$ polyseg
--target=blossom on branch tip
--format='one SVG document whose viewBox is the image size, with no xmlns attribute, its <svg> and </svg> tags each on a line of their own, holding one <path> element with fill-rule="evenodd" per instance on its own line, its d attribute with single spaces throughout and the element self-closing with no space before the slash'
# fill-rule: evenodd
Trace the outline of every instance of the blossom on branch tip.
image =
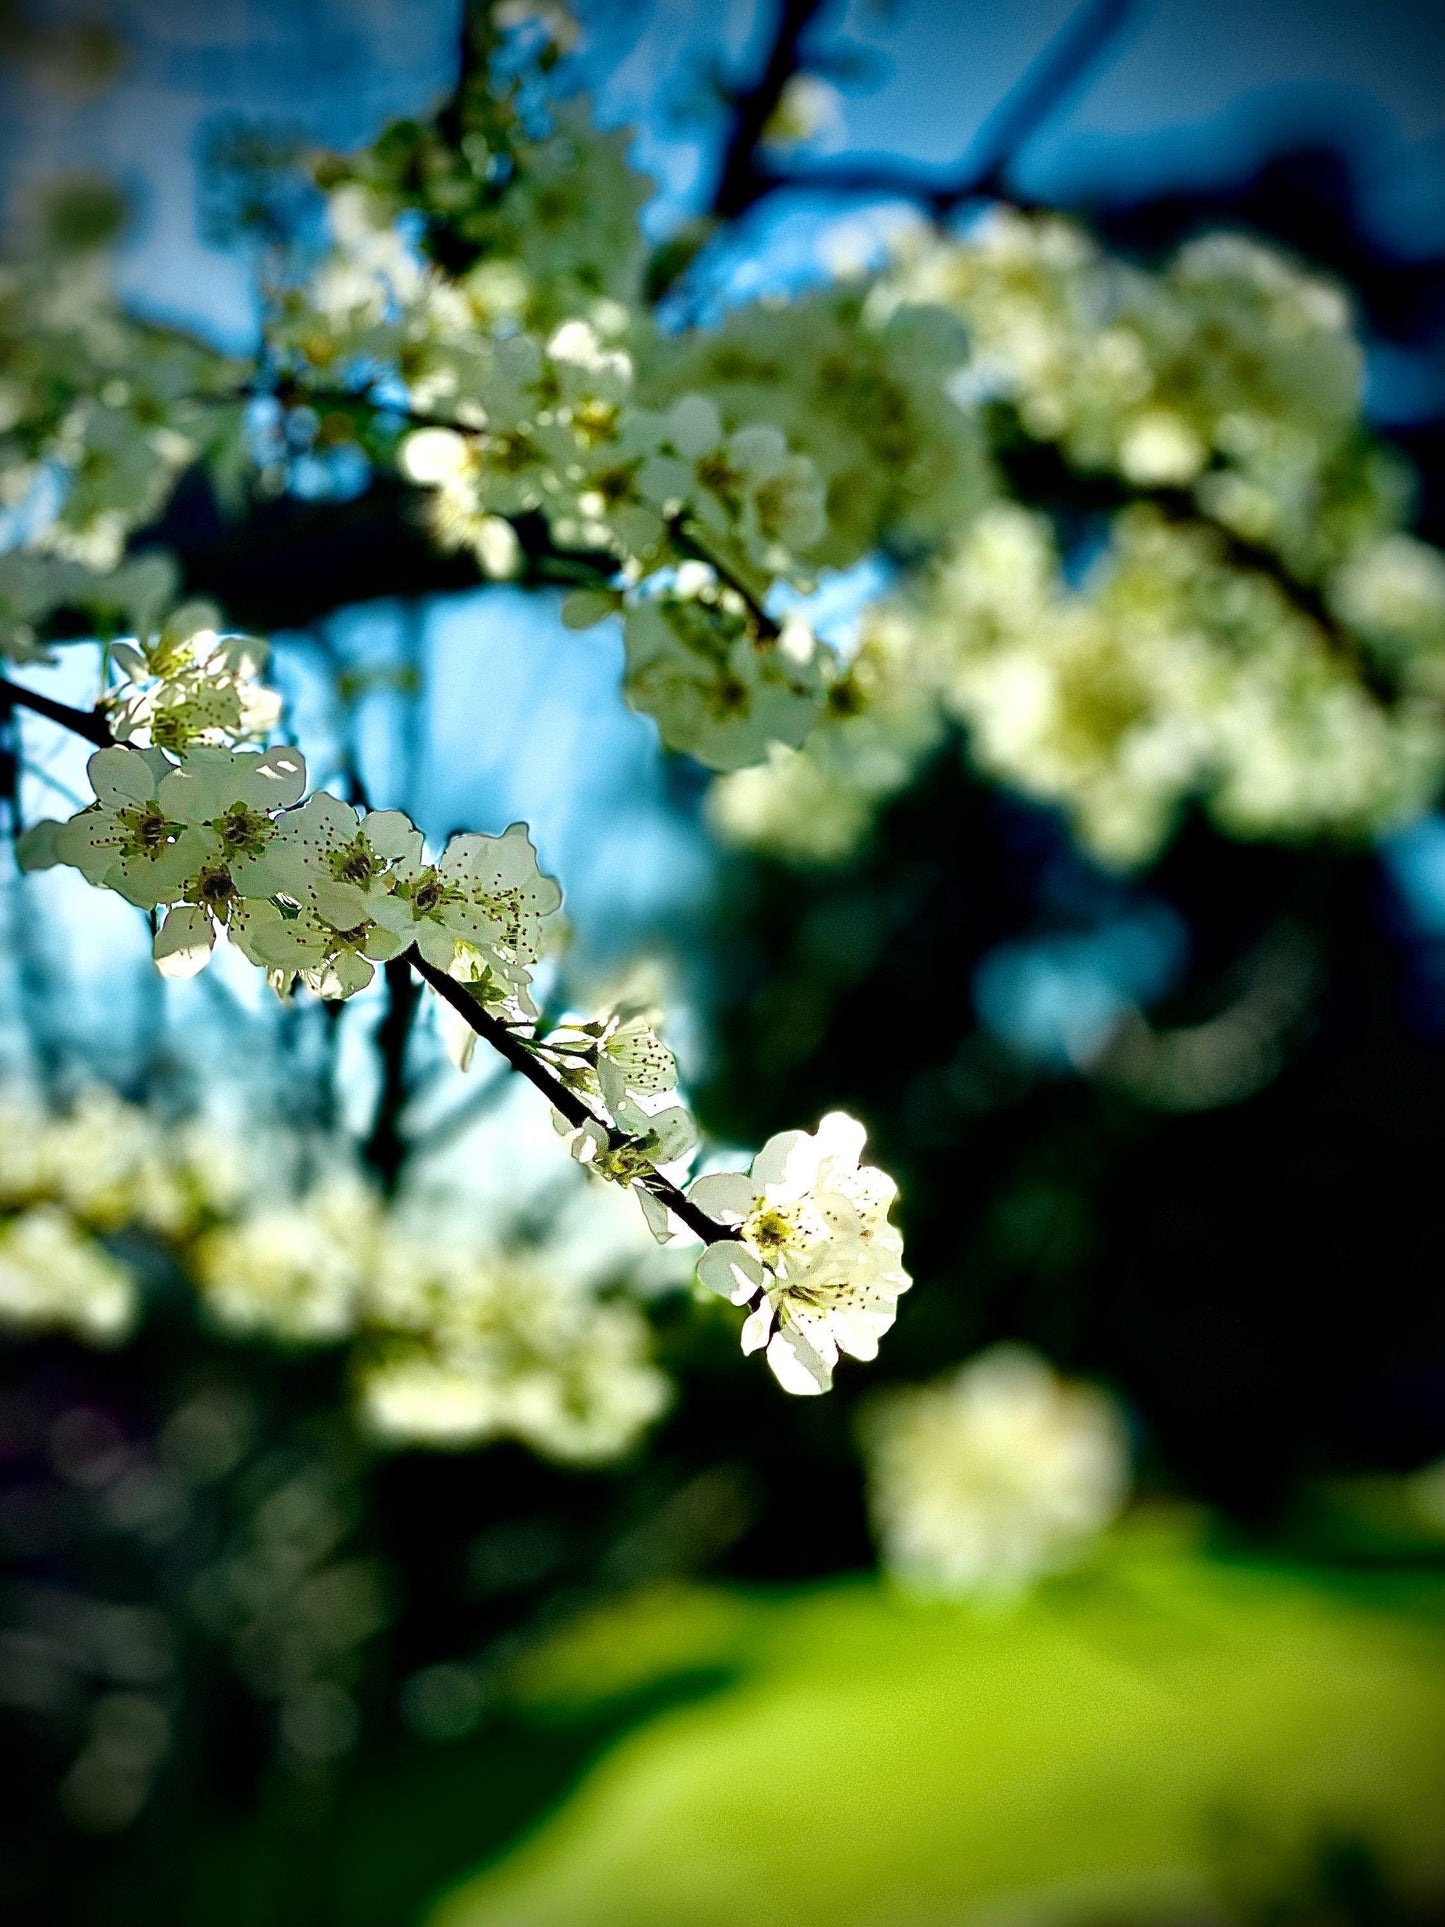
<svg viewBox="0 0 1445 1927">
<path fill-rule="evenodd" d="M 745 1353 L 765 1348 L 769 1364 L 783 1389 L 802 1395 L 828 1391 L 840 1352 L 865 1360 L 876 1357 L 879 1339 L 895 1322 L 898 1297 L 912 1282 L 902 1263 L 902 1237 L 887 1216 L 897 1188 L 882 1170 L 858 1163 L 866 1137 L 863 1126 L 843 1112 L 826 1114 L 814 1135 L 795 1130 L 774 1135 L 753 1160 L 750 1173 L 715 1173 L 698 1178 L 688 1190 L 689 1199 L 716 1221 L 736 1228 L 736 1236 L 711 1242 L 698 1259 L 699 1282 L 734 1303 L 753 1307 L 741 1331 Z"/>
</svg>

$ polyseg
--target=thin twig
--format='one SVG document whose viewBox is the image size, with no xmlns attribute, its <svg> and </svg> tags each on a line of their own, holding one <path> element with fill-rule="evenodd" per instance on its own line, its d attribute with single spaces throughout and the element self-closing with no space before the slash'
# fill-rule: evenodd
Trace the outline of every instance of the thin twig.
<svg viewBox="0 0 1445 1927">
<path fill-rule="evenodd" d="M 413 949 L 405 953 L 405 959 L 423 980 L 466 1022 L 471 1029 L 501 1055 L 510 1066 L 543 1093 L 562 1117 L 578 1128 L 603 1121 L 539 1059 L 529 1041 L 487 1010 L 464 984 L 431 965 Z M 652 1167 L 640 1179 L 642 1186 L 706 1243 L 737 1239 L 738 1232 L 711 1219 L 678 1187 Z M 611 1128 L 608 1132 L 609 1145 L 617 1150 L 637 1141 Z"/>
<path fill-rule="evenodd" d="M 721 582 L 736 593 L 743 602 L 759 635 L 770 641 L 777 641 L 782 633 L 781 626 L 767 611 L 745 584 L 686 516 L 680 515 L 669 520 L 668 530 L 676 545 L 694 559 L 705 563 L 712 568 Z"/>
</svg>

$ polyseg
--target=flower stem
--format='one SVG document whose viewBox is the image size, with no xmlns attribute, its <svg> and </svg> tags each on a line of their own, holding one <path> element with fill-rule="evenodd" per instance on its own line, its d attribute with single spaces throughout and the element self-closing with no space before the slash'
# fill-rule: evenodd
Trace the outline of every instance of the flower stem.
<svg viewBox="0 0 1445 1927">
<path fill-rule="evenodd" d="M 464 984 L 426 962 L 414 948 L 405 953 L 407 962 L 438 995 L 455 1010 L 475 1033 L 499 1053 L 511 1067 L 538 1088 L 566 1120 L 577 1127 L 600 1122 L 593 1111 L 540 1060 L 527 1040 L 486 1009 Z M 688 1199 L 684 1192 L 655 1169 L 651 1169 L 638 1181 L 705 1243 L 736 1239 L 736 1230 L 716 1222 Z M 615 1149 L 632 1141 L 625 1134 L 609 1129 L 609 1138 Z"/>
</svg>

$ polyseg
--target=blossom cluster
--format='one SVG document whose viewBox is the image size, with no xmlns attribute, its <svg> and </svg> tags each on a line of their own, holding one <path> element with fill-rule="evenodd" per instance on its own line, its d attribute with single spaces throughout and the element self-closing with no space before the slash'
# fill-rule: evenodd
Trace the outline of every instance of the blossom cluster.
<svg viewBox="0 0 1445 1927">
<path fill-rule="evenodd" d="M 1017 1594 L 1043 1574 L 1074 1565 L 1123 1505 L 1129 1487 L 1129 1450 L 1123 1424 L 1112 1402 L 1101 1391 L 1061 1379 L 1042 1358 L 1021 1346 L 1000 1344 L 934 1384 L 880 1393 L 865 1410 L 862 1431 L 874 1527 L 886 1569 L 910 1590 L 942 1596 Z"/>
<path fill-rule="evenodd" d="M 427 860 L 422 833 L 399 811 L 362 811 L 321 790 L 303 803 L 305 762 L 296 750 L 237 751 L 200 744 L 172 759 L 163 749 L 116 746 L 98 750 L 87 765 L 97 801 L 63 823 L 36 824 L 21 841 L 21 860 L 31 869 L 66 863 L 142 908 L 167 912 L 153 939 L 156 963 L 167 976 L 189 976 L 205 966 L 220 932 L 283 990 L 299 979 L 323 997 L 346 998 L 370 983 L 377 965 L 414 947 L 425 960 L 476 985 L 481 996 L 504 1007 L 531 1008 L 526 989 L 542 950 L 542 922 L 562 901 L 556 884 L 541 874 L 524 826 L 516 824 L 500 837 L 456 835 L 435 862 Z"/>
<path fill-rule="evenodd" d="M 798 623 L 781 632 L 764 607 L 776 581 L 806 582 L 828 525 L 824 480 L 775 422 L 726 419 L 709 395 L 671 383 L 643 397 L 636 363 L 641 317 L 614 297 L 594 295 L 556 325 L 541 329 L 520 291 L 533 284 L 521 273 L 508 297 L 507 261 L 487 253 L 467 273 L 447 277 L 402 237 L 390 197 L 353 178 L 330 193 L 333 251 L 299 289 L 273 331 L 270 351 L 300 391 L 392 408 L 398 394 L 407 428 L 394 451 L 402 476 L 429 492 L 432 527 L 441 546 L 471 551 L 487 574 L 507 576 L 524 565 L 514 523 L 541 515 L 557 548 L 582 559 L 578 574 L 596 587 L 571 602 L 568 618 L 581 627 L 629 607 L 629 701 L 657 719 L 665 741 L 716 768 L 760 761 L 773 741 L 800 741 L 820 704 L 819 645 Z M 513 174 L 499 209 L 532 193 L 534 155 Z M 544 232 L 524 210 L 507 216 L 529 232 Z M 581 212 L 570 173 L 563 203 Z M 666 589 L 638 599 L 642 584 Z"/>
<path fill-rule="evenodd" d="M 84 1092 L 68 1112 L 51 1113 L 26 1092 L 0 1093 L 0 1321 L 22 1327 L 67 1330 L 96 1344 L 124 1339 L 139 1315 L 140 1297 L 135 1268 L 109 1240 L 138 1228 L 171 1249 L 181 1249 L 215 1216 L 235 1204 L 234 1161 L 218 1136 L 196 1126 L 165 1129 L 142 1107 L 126 1104 L 106 1089 Z"/>
<path fill-rule="evenodd" d="M 538 1032 L 530 987 L 562 892 L 540 869 L 525 825 L 515 823 L 500 837 L 461 832 L 432 860 L 421 832 L 401 810 L 362 810 L 321 789 L 305 800 L 306 764 L 293 748 L 234 749 L 205 735 L 237 736 L 267 713 L 248 676 L 251 657 L 226 649 L 196 611 L 180 611 L 149 646 L 121 645 L 121 664 L 140 680 L 113 707 L 127 725 L 151 734 L 148 748 L 119 743 L 97 750 L 87 765 L 96 800 L 64 822 L 44 821 L 25 832 L 17 851 L 27 869 L 65 865 L 162 918 L 152 944 L 162 974 L 183 978 L 203 968 L 221 935 L 286 994 L 298 980 L 323 998 L 344 999 L 367 987 L 378 963 L 405 957 L 459 985 L 462 1068 L 486 1022 L 500 1025 L 510 1048 L 535 1066 L 577 1160 L 594 1176 L 632 1190 L 655 1237 L 665 1243 L 680 1226 L 705 1233 L 699 1280 L 750 1311 L 741 1335 L 745 1352 L 765 1347 L 773 1372 L 789 1391 L 827 1390 L 840 1351 L 870 1359 L 906 1285 L 900 1235 L 887 1219 L 894 1186 L 880 1171 L 859 1165 L 863 1127 L 839 1112 L 825 1118 L 816 1137 L 787 1132 L 763 1147 L 750 1176 L 707 1174 L 682 1193 L 698 1144 L 697 1124 L 677 1095 L 677 1063 L 644 1010 L 626 1007 Z M 218 1231 L 199 1263 L 238 1322 L 258 1319 L 295 1339 L 333 1336 L 377 1296 L 350 1253 L 368 1218 L 361 1204 L 313 1198 L 306 1213 L 260 1214 L 247 1233 Z M 443 1265 L 420 1290 L 440 1304 L 464 1303 L 446 1345 L 429 1324 L 424 1359 L 393 1337 L 391 1390 L 379 1408 L 394 1415 L 434 1387 L 438 1425 L 486 1430 L 474 1395 L 488 1350 L 522 1343 L 502 1314 L 507 1291 L 468 1263 Z M 628 1346 L 618 1322 L 600 1313 L 586 1327 L 621 1372 Z M 537 1288 L 536 1320 L 560 1332 L 576 1325 Z M 389 1276 L 400 1262 L 398 1243 L 381 1265 Z"/>
<path fill-rule="evenodd" d="M 27 548 L 93 572 L 109 572 L 121 563 L 128 534 L 157 513 L 185 467 L 240 434 L 241 408 L 234 395 L 238 367 L 177 331 L 139 324 L 124 313 L 112 292 L 110 259 L 104 247 L 82 252 L 50 252 L 0 267 L 0 509 L 19 521 Z"/>
<path fill-rule="evenodd" d="M 368 1186 L 340 1171 L 289 1203 L 263 1202 L 201 1239 L 195 1254 L 196 1285 L 207 1308 L 227 1330 L 311 1345 L 351 1339 L 356 1392 L 362 1417 L 379 1437 L 397 1444 L 460 1447 L 511 1437 L 546 1457 L 579 1464 L 608 1461 L 627 1451 L 670 1401 L 670 1383 L 651 1361 L 648 1323 L 636 1303 L 622 1294 L 602 1295 L 560 1244 L 523 1250 L 487 1246 L 407 1204 L 386 1211 Z"/>
<path fill-rule="evenodd" d="M 885 1172 L 859 1162 L 865 1140 L 864 1126 L 843 1112 L 826 1114 L 815 1133 L 788 1131 L 772 1136 L 755 1157 L 748 1173 L 716 1172 L 697 1178 L 687 1194 L 693 1202 L 735 1230 L 735 1237 L 710 1243 L 697 1264 L 699 1280 L 720 1296 L 750 1308 L 741 1336 L 744 1351 L 765 1350 L 769 1366 L 784 1389 L 803 1396 L 828 1390 L 841 1352 L 865 1361 L 876 1357 L 879 1339 L 895 1323 L 898 1298 L 912 1283 L 902 1263 L 902 1237 L 888 1216 L 897 1189 Z"/>
<path fill-rule="evenodd" d="M 670 1383 L 651 1361 L 648 1322 L 635 1300 L 620 1292 L 606 1294 L 563 1241 L 521 1249 L 479 1239 L 459 1205 L 405 1199 L 390 1205 L 345 1162 L 327 1163 L 295 1197 L 278 1198 L 275 1169 L 262 1169 L 230 1132 L 194 1121 L 167 1126 L 150 1110 L 96 1087 L 59 1112 L 16 1090 L 0 1096 L 0 1322 L 21 1329 L 66 1331 L 92 1344 L 120 1343 L 139 1322 L 156 1254 L 190 1281 L 204 1314 L 228 1334 L 295 1345 L 350 1344 L 361 1414 L 381 1438 L 397 1444 L 466 1445 L 512 1436 L 543 1455 L 576 1463 L 602 1462 L 625 1452 L 668 1403 Z"/>
</svg>

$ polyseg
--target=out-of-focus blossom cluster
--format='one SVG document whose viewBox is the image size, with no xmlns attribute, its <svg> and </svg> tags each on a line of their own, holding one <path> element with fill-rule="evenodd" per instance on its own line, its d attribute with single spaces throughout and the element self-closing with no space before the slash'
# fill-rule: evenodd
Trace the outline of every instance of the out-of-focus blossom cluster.
<svg viewBox="0 0 1445 1927">
<path fill-rule="evenodd" d="M 137 323 L 123 312 L 113 294 L 109 253 L 103 246 L 78 251 L 48 249 L 0 268 L 0 506 L 18 541 L 33 552 L 101 574 L 118 567 L 130 532 L 157 514 L 184 468 L 240 439 L 240 368 L 173 329 Z"/>
<path fill-rule="evenodd" d="M 1219 535 L 1206 524 L 1179 525 L 1143 503 L 1121 512 L 1078 589 L 1068 587 L 1047 519 L 1010 506 L 986 514 L 940 571 L 928 630 L 945 708 L 967 725 L 972 753 L 983 768 L 1025 792 L 1062 803 L 1084 843 L 1110 863 L 1127 866 L 1150 858 L 1164 842 L 1186 798 L 1200 798 L 1223 829 L 1238 836 L 1368 833 L 1420 813 L 1439 784 L 1445 743 L 1438 703 L 1428 694 L 1431 666 L 1406 665 L 1391 696 L 1361 664 L 1361 647 L 1298 606 L 1273 577 L 1233 564 Z"/>
<path fill-rule="evenodd" d="M 125 1234 L 144 1233 L 169 1251 L 182 1251 L 217 1215 L 235 1205 L 240 1179 L 232 1145 L 199 1125 L 166 1128 L 147 1110 L 98 1087 L 82 1094 L 68 1111 L 54 1112 L 20 1089 L 0 1093 L 0 1320 L 25 1329 L 66 1329 L 94 1343 L 113 1343 L 127 1336 L 140 1310 L 139 1278 Z"/>
<path fill-rule="evenodd" d="M 977 400 L 1007 402 L 1032 441 L 1057 444 L 1073 467 L 1111 471 L 1133 486 L 1189 489 L 1204 512 L 1246 540 L 1269 546 L 1303 579 L 1314 579 L 1397 508 L 1398 479 L 1385 455 L 1359 436 L 1363 358 L 1343 292 L 1260 243 L 1223 233 L 1191 242 L 1158 272 L 1107 255 L 1084 230 L 1067 220 L 997 209 L 959 242 L 925 246 L 901 267 L 895 286 L 909 299 L 936 302 L 958 316 L 970 334 L 970 358 L 955 382 Z"/>
<path fill-rule="evenodd" d="M 557 1459 L 580 1463 L 606 1460 L 626 1451 L 669 1402 L 669 1382 L 651 1362 L 648 1322 L 635 1301 L 611 1291 L 575 1241 L 513 1248 L 481 1241 L 456 1204 L 386 1203 L 350 1166 L 326 1166 L 293 1195 L 278 1197 L 233 1137 L 195 1124 L 165 1126 L 149 1111 L 96 1088 L 59 1113 L 20 1092 L 0 1099 L 0 1322 L 27 1330 L 64 1330 L 95 1344 L 123 1341 L 141 1316 L 148 1280 L 179 1268 L 212 1323 L 234 1336 L 297 1345 L 351 1344 L 360 1409 L 379 1434 L 397 1442 L 470 1445 L 507 1435 Z"/>
<path fill-rule="evenodd" d="M 929 1385 L 880 1393 L 865 1411 L 862 1429 L 874 1530 L 886 1570 L 913 1591 L 944 1596 L 1017 1594 L 1040 1576 L 1075 1564 L 1123 1506 L 1129 1487 L 1129 1449 L 1123 1423 L 1109 1398 L 1091 1387 L 1062 1380 L 1041 1357 L 1021 1347 L 1005 1344 L 982 1354 L 958 1371 Z"/>
<path fill-rule="evenodd" d="M 975 762 L 994 778 L 1063 807 L 1084 845 L 1112 866 L 1147 862 L 1166 840 L 1186 801 L 1199 800 L 1229 835 L 1370 834 L 1427 808 L 1445 770 L 1445 559 L 1402 529 L 1410 494 L 1404 467 L 1365 432 L 1360 416 L 1360 351 L 1343 296 L 1267 248 L 1223 235 L 1198 242 L 1156 273 L 1114 261 L 1073 224 L 999 210 L 963 238 L 915 249 L 872 292 L 873 309 L 904 316 L 915 301 L 941 303 L 967 330 L 967 348 L 942 383 L 981 419 L 1010 493 L 964 523 L 957 517 L 929 560 L 866 622 L 857 677 L 843 680 L 867 699 L 825 710 L 805 744 L 715 786 L 712 818 L 727 835 L 797 860 L 836 861 L 865 834 L 877 802 L 905 783 L 949 716 L 964 726 Z M 1104 473 L 1115 490 L 1082 543 L 1067 515 L 1071 487 Z M 809 800 L 832 812 L 829 835 L 808 822 Z"/>
<path fill-rule="evenodd" d="M 634 1301 L 600 1293 L 572 1250 L 556 1247 L 490 1248 L 404 1204 L 389 1210 L 356 1177 L 338 1173 L 289 1203 L 263 1203 L 206 1236 L 196 1255 L 197 1287 L 215 1318 L 231 1330 L 300 1344 L 353 1340 L 355 1381 L 361 1413 L 378 1435 L 398 1443 L 461 1447 L 509 1436 L 550 1457 L 579 1464 L 613 1459 L 630 1448 L 669 1401 L 669 1383 L 651 1362 L 648 1323 Z"/>
</svg>

